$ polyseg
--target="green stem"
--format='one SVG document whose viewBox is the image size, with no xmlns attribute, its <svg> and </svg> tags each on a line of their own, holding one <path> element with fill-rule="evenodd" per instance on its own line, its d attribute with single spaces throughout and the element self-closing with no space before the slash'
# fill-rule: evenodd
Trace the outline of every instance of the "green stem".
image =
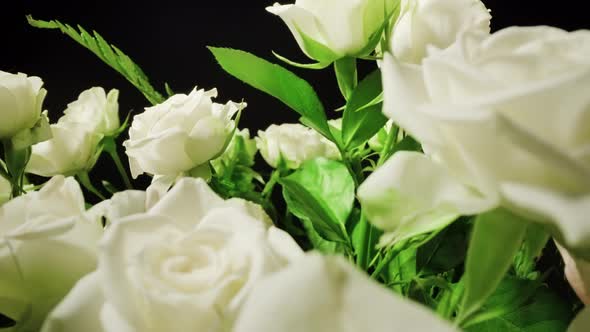
<svg viewBox="0 0 590 332">
<path fill-rule="evenodd" d="M 91 182 L 88 172 L 84 171 L 77 174 L 76 177 L 77 177 L 79 182 L 90 192 L 102 200 L 106 200 L 106 197 L 96 188 L 94 186 Z"/>
<path fill-rule="evenodd" d="M 391 151 L 396 142 L 399 130 L 399 128 L 394 124 L 392 124 L 392 126 L 390 130 L 386 139 L 386 141 L 380 154 L 380 157 L 378 161 L 377 166 L 381 166 L 389 157 Z"/>
<path fill-rule="evenodd" d="M 6 164 L 6 169 L 4 169 L 4 164 L 0 169 L 2 169 L 2 176 L 8 179 L 11 185 L 11 198 L 17 197 L 24 193 L 23 187 L 24 183 L 25 168 L 29 161 L 31 156 L 32 148 L 28 147 L 23 149 L 15 149 L 11 141 L 9 140 L 5 140 L 1 143 L 3 144 Z"/>
<path fill-rule="evenodd" d="M 270 178 L 263 189 L 261 196 L 266 200 L 269 199 L 272 194 L 272 192 L 280 177 L 280 171 L 276 168 L 272 173 Z"/>
<path fill-rule="evenodd" d="M 122 178 L 127 189 L 133 189 L 133 186 L 125 169 L 116 150 L 115 151 L 111 150 L 107 150 L 107 152 L 110 156 L 114 163 L 118 171 Z"/>
<path fill-rule="evenodd" d="M 369 223 L 367 219 L 364 214 L 361 214 L 361 217 L 359 221 L 359 237 L 363 239 L 362 245 L 358 248 L 357 257 L 357 264 L 362 270 L 366 270 L 368 266 L 369 247 L 371 242 L 371 228 Z"/>
<path fill-rule="evenodd" d="M 398 250 L 394 249 L 396 248 L 391 248 L 386 254 L 385 256 L 379 263 L 371 275 L 371 278 L 375 279 L 380 275 L 383 270 L 391 261 L 396 255 L 397 257 Z"/>
</svg>

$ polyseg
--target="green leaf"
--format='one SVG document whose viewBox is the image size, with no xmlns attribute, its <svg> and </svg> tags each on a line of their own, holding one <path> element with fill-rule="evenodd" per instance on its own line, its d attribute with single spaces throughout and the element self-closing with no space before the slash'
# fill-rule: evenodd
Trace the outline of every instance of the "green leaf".
<svg viewBox="0 0 590 332">
<path fill-rule="evenodd" d="M 358 81 L 358 77 L 356 63 L 356 59 L 351 57 L 344 57 L 334 62 L 334 68 L 339 88 L 342 94 L 346 100 L 349 100 L 353 92 L 357 85 Z"/>
<path fill-rule="evenodd" d="M 366 217 L 362 216 L 359 208 L 352 211 L 358 211 L 354 218 L 355 222 L 350 222 L 349 230 L 351 228 L 353 229 L 349 232 L 352 237 L 352 243 L 356 256 L 357 264 L 361 269 L 365 270 L 369 267 L 370 261 L 377 253 L 377 246 L 379 239 L 384 232 L 380 230 L 373 225 L 369 223 Z"/>
<path fill-rule="evenodd" d="M 411 247 L 400 252 L 388 265 L 386 273 L 386 280 L 388 284 L 394 284 L 399 291 L 402 291 L 407 288 L 406 286 L 410 284 L 418 274 L 417 265 L 417 248 Z"/>
<path fill-rule="evenodd" d="M 517 276 L 523 279 L 536 279 L 540 273 L 534 273 L 537 259 L 540 256 L 550 237 L 549 235 L 541 225 L 537 224 L 531 224 L 527 229 L 524 240 L 520 249 L 514 260 L 514 267 Z"/>
<path fill-rule="evenodd" d="M 418 271 L 429 274 L 443 273 L 451 270 L 464 262 L 467 244 L 468 233 L 470 229 L 469 224 L 461 219 L 459 219 L 438 234 L 432 239 L 417 249 L 417 267 Z"/>
<path fill-rule="evenodd" d="M 472 320 L 471 325 L 465 328 L 465 332 L 494 332 L 498 331 L 515 332 L 560 332 L 565 331 L 573 317 L 573 313 L 570 305 L 551 290 L 537 282 L 512 278 L 506 278 L 501 282 L 496 290 L 482 307 L 481 313 Z"/>
<path fill-rule="evenodd" d="M 328 241 L 339 242 L 350 246 L 350 240 L 346 228 L 346 221 L 353 207 L 355 186 L 354 181 L 346 166 L 340 162 L 321 158 L 304 163 L 298 171 L 284 178 L 280 179 L 279 183 L 283 186 L 283 191 L 288 204 L 288 209 L 295 215 L 301 219 L 309 219 L 320 236 Z"/>
<path fill-rule="evenodd" d="M 313 247 L 313 249 L 318 251 L 324 254 L 335 254 L 343 252 L 342 245 L 341 243 L 329 241 L 322 238 L 314 228 L 312 223 L 309 219 L 304 217 L 305 218 L 299 218 L 303 227 L 305 234 Z M 286 192 L 283 192 L 286 201 L 288 206 L 295 204 Z"/>
<path fill-rule="evenodd" d="M 322 104 L 315 91 L 311 85 L 288 70 L 278 65 L 269 62 L 244 51 L 226 48 L 208 47 L 213 54 L 223 69 L 231 75 L 248 84 L 280 100 L 305 118 L 308 124 L 323 135 L 331 140 L 333 140 L 327 121 L 326 115 Z"/>
<path fill-rule="evenodd" d="M 30 25 L 34 27 L 48 29 L 58 29 L 92 52 L 104 62 L 122 75 L 140 91 L 154 105 L 162 102 L 166 99 L 160 93 L 155 90 L 144 73 L 139 66 L 134 63 L 129 57 L 116 47 L 110 44 L 106 41 L 95 31 L 91 34 L 84 30 L 81 26 L 77 26 L 78 30 L 67 24 L 64 24 L 56 20 L 46 21 L 33 19 L 30 15 L 27 15 L 27 20 Z"/>
<path fill-rule="evenodd" d="M 353 92 L 350 99 L 347 104 L 343 116 L 342 131 L 343 145 L 347 149 L 356 147 L 364 143 L 378 132 L 386 123 L 387 119 L 381 111 L 382 107 L 381 101 L 374 105 L 375 100 L 378 99 L 382 92 L 381 77 L 380 71 L 376 70 L 359 83 L 358 87 Z"/>
<path fill-rule="evenodd" d="M 331 64 L 329 63 L 323 63 L 321 62 L 306 64 L 299 63 L 291 60 L 273 51 L 272 50 L 273 55 L 280 60 L 290 65 L 298 68 L 307 69 L 318 70 L 323 69 L 329 66 Z"/>
<path fill-rule="evenodd" d="M 462 308 L 457 321 L 463 322 L 479 309 L 496 288 L 508 270 L 523 240 L 529 222 L 501 208 L 479 215 L 476 220 L 467 255 L 464 278 L 465 284 L 465 291 L 462 303 Z"/>
<path fill-rule="evenodd" d="M 441 290 L 441 294 L 439 298 L 438 304 L 436 308 L 436 312 L 442 317 L 450 319 L 454 313 L 461 299 L 464 292 L 464 280 L 462 279 L 457 283 L 449 285 L 450 289 L 446 290 Z"/>
<path fill-rule="evenodd" d="M 418 152 L 422 151 L 422 149 L 421 144 L 412 137 L 410 136 L 405 136 L 402 140 L 395 144 L 391 152 L 390 151 L 390 155 L 392 155 L 397 152 L 402 151 L 418 151 Z"/>
</svg>

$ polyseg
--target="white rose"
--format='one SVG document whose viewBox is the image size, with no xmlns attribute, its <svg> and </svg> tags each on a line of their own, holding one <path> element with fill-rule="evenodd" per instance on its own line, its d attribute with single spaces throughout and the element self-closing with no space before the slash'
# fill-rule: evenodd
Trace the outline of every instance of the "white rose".
<svg viewBox="0 0 590 332">
<path fill-rule="evenodd" d="M 143 173 L 149 173 L 153 175 L 176 175 L 204 165 L 210 160 L 215 158 L 222 153 L 234 128 L 234 122 L 230 119 L 243 106 L 229 101 L 226 105 L 214 103 L 211 99 L 218 95 L 215 89 L 209 91 L 199 90 L 195 88 L 189 95 L 179 94 L 173 96 L 163 103 L 146 109 L 144 113 L 135 116 L 129 131 L 130 138 L 124 144 L 129 160 L 132 176 L 135 178 Z"/>
<path fill-rule="evenodd" d="M 307 56 L 320 62 L 330 62 L 346 56 L 362 56 L 371 53 L 375 48 L 380 39 L 385 22 L 390 19 L 396 4 L 398 0 L 296 0 L 295 4 L 283 5 L 276 3 L 271 7 L 265 8 L 270 12 L 281 17 L 292 33 L 300 47 Z M 319 44 L 319 47 L 313 44 Z"/>
<path fill-rule="evenodd" d="M 28 77 L 24 73 L 12 74 L 6 72 L 0 71 L 0 140 L 4 139 L 8 139 L 14 136 L 20 131 L 32 128 L 37 122 L 41 116 L 42 104 L 47 92 L 46 90 L 42 88 L 43 82 L 39 77 Z"/>
<path fill-rule="evenodd" d="M 259 281 L 249 296 L 236 323 L 234 332 L 302 332 L 353 332 L 364 331 L 368 332 L 413 331 L 457 331 L 452 325 L 439 318 L 427 308 L 402 297 L 372 280 L 363 272 L 358 270 L 340 257 L 333 257 L 312 253 L 293 263 L 284 269 Z"/>
<path fill-rule="evenodd" d="M 338 149 L 335 144 L 318 133 L 314 130 L 299 124 L 283 124 L 279 125 L 271 125 L 264 131 L 259 131 L 257 137 L 255 138 L 257 146 L 266 162 L 271 166 L 276 168 L 283 162 L 288 169 L 297 169 L 306 161 L 320 157 L 324 157 L 330 159 L 340 159 L 340 154 Z"/>
<path fill-rule="evenodd" d="M 100 225 L 85 218 L 85 207 L 82 192 L 75 179 L 58 176 L 46 183 L 41 190 L 18 197 L 0 206 L 0 302 L 0 311 L 18 322 L 19 331 L 38 331 L 45 317 L 81 277 L 95 269 L 97 260 L 97 245 L 102 232 Z"/>
<path fill-rule="evenodd" d="M 427 53 L 428 47 L 432 46 L 442 49 L 446 48 L 455 42 L 460 34 L 467 31 L 475 31 L 489 34 L 491 16 L 483 3 L 479 0 L 402 0 L 400 14 L 391 34 L 391 50 L 399 61 L 411 63 L 420 63 Z"/>
<path fill-rule="evenodd" d="M 458 214 L 478 213 L 501 205 L 527 217 L 551 224 L 549 228 L 560 243 L 581 258 L 590 258 L 590 224 L 587 217 L 590 212 L 590 96 L 583 87 L 590 85 L 590 31 L 569 32 L 549 27 L 513 27 L 489 35 L 465 34 L 454 46 L 427 56 L 421 66 L 403 64 L 387 54 L 383 64 L 384 112 L 420 142 L 430 158 L 417 154 L 396 154 L 387 163 L 397 165 L 399 174 L 394 174 L 387 165 L 370 176 L 374 178 L 361 187 L 358 195 L 368 208 L 367 215 L 380 214 L 383 227 L 394 228 L 404 217 L 410 222 L 414 215 L 433 213 L 439 208 Z M 405 216 L 393 215 L 387 220 L 387 210 L 395 211 L 394 199 L 397 203 L 409 197 L 424 210 L 409 211 Z M 405 163 L 420 163 L 420 171 L 413 167 Z"/>
<path fill-rule="evenodd" d="M 147 201 L 147 195 L 145 191 L 135 190 L 128 190 L 116 193 L 109 199 L 103 201 L 93 206 L 87 213 L 94 220 L 100 220 L 106 226 L 110 225 L 112 221 L 136 214 L 144 213 L 148 210 Z"/>
<path fill-rule="evenodd" d="M 133 215 L 113 222 L 107 230 L 101 246 L 98 269 L 79 283 L 50 316 L 42 331 L 221 331 L 230 327 L 244 299 L 258 279 L 283 267 L 290 261 L 301 255 L 302 251 L 288 234 L 270 225 L 270 221 L 260 206 L 238 199 L 223 200 L 212 191 L 202 179 L 185 178 L 181 180 L 154 206 L 145 213 Z"/>
<path fill-rule="evenodd" d="M 111 90 L 107 95 L 102 87 L 94 87 L 82 92 L 79 96 L 77 100 L 69 104 L 67 108 L 64 112 L 65 115 L 60 119 L 60 122 L 71 122 L 83 124 L 87 126 L 89 131 L 106 136 L 111 136 L 119 129 L 120 125 L 118 110 L 118 99 L 119 91 L 115 89 Z"/>
<path fill-rule="evenodd" d="M 99 157 L 98 146 L 104 135 L 88 130 L 86 124 L 60 121 L 56 124 L 51 124 L 51 130 L 53 137 L 49 140 L 36 144 L 32 148 L 32 153 L 31 158 L 26 168 L 26 172 L 42 176 L 48 177 L 60 174 L 67 175 L 74 175 L 77 173 L 91 170 Z"/>
</svg>

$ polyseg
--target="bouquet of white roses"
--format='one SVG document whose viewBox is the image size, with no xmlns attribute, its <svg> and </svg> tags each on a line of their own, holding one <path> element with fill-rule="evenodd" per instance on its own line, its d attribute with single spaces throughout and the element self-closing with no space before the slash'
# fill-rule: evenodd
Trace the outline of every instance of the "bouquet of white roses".
<svg viewBox="0 0 590 332">
<path fill-rule="evenodd" d="M 277 99 L 300 115 L 300 123 L 276 124 L 256 133 L 240 127 L 240 117 L 253 116 L 245 101 L 222 101 L 216 89 L 195 88 L 186 94 L 156 90 L 141 69 L 127 55 L 95 33 L 57 21 L 27 20 L 36 28 L 57 29 L 87 48 L 141 91 L 151 105 L 133 117 L 120 118 L 117 91 L 94 87 L 82 92 L 54 123 L 42 109 L 46 91 L 40 78 L 0 71 L 0 322 L 0 331 L 93 331 L 100 332 L 169 331 L 249 332 L 524 331 L 588 331 L 590 326 L 590 274 L 590 97 L 585 90 L 590 84 L 590 30 L 570 32 L 546 26 L 510 27 L 491 34 L 489 10 L 478 0 L 297 0 L 294 4 L 270 6 L 267 11 L 282 18 L 310 63 L 297 63 L 277 54 L 273 63 L 238 49 L 209 47 L 225 72 Z M 327 111 L 312 85 L 287 69 L 288 65 L 316 71 L 332 67 L 343 98 L 343 107 Z M 126 188 L 122 189 L 92 172 L 101 156 L 108 156 Z M 563 298 L 556 290 L 553 274 L 566 277 L 577 297 Z M 373 71 L 361 78 L 356 64 L 361 61 L 373 64 Z M 561 253 L 544 266 L 540 263 L 553 247 Z M 143 175 L 152 181 L 148 188 L 138 188 L 135 179 Z"/>
</svg>

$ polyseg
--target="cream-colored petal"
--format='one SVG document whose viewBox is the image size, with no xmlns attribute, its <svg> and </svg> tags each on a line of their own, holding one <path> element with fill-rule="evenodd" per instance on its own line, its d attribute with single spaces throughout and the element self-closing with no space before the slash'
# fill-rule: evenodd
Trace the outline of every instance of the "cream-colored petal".
<svg viewBox="0 0 590 332">
<path fill-rule="evenodd" d="M 224 201 L 212 190 L 204 180 L 200 179 L 186 178 L 181 178 L 177 183 L 158 203 L 149 210 L 149 213 L 153 215 L 163 215 L 172 219 L 175 225 L 185 230 L 193 229 L 210 210 L 221 205 Z"/>
<path fill-rule="evenodd" d="M 77 332 L 81 331 L 94 332 L 107 332 L 100 320 L 100 313 L 105 301 L 103 294 L 100 276 L 95 271 L 81 279 L 72 289 L 69 293 L 51 313 L 43 325 L 42 332 Z"/>
<path fill-rule="evenodd" d="M 306 50 L 305 45 L 299 31 L 303 32 L 307 36 L 315 41 L 325 45 L 327 41 L 322 32 L 320 23 L 316 17 L 309 11 L 296 5 L 281 5 L 275 2 L 275 5 L 266 8 L 267 11 L 280 17 L 288 27 L 302 50 L 307 56 L 311 57 L 308 51 Z"/>
<path fill-rule="evenodd" d="M 289 332 L 322 332 L 341 331 L 346 332 L 361 331 L 374 332 L 397 331 L 456 331 L 451 325 L 436 317 L 436 314 L 418 304 L 403 298 L 373 281 L 366 275 L 339 257 L 322 256 L 316 253 L 311 253 L 282 270 L 259 281 L 248 298 L 234 327 L 234 332 L 272 332 L 276 331 Z M 289 309 L 285 310 L 285 299 L 289 300 Z"/>
<path fill-rule="evenodd" d="M 590 259 L 590 221 L 587 216 L 590 215 L 590 195 L 577 196 L 572 196 L 534 186 L 529 186 L 517 183 L 504 183 L 501 187 L 501 191 L 507 205 L 516 211 L 530 215 L 549 226 L 553 231 L 553 236 L 558 239 L 563 246 L 579 255 Z"/>
<path fill-rule="evenodd" d="M 584 260 L 573 256 L 564 248 L 560 244 L 556 242 L 557 247 L 563 259 L 565 266 L 564 272 L 568 281 L 582 302 L 588 306 L 590 303 L 590 261 Z"/>
<path fill-rule="evenodd" d="M 588 331 L 588 327 L 590 326 L 590 307 L 586 307 L 580 312 L 579 312 L 577 316 L 568 328 L 567 332 L 584 332 Z"/>
<path fill-rule="evenodd" d="M 487 197 L 471 188 L 467 187 L 455 178 L 442 166 L 423 154 L 415 152 L 398 152 L 366 179 L 360 186 L 357 194 L 364 211 L 370 222 L 387 232 L 393 232 L 395 238 L 399 240 L 420 234 L 430 232 L 445 226 L 461 215 L 472 215 L 488 210 L 496 206 L 498 202 L 495 197 Z"/>
</svg>

